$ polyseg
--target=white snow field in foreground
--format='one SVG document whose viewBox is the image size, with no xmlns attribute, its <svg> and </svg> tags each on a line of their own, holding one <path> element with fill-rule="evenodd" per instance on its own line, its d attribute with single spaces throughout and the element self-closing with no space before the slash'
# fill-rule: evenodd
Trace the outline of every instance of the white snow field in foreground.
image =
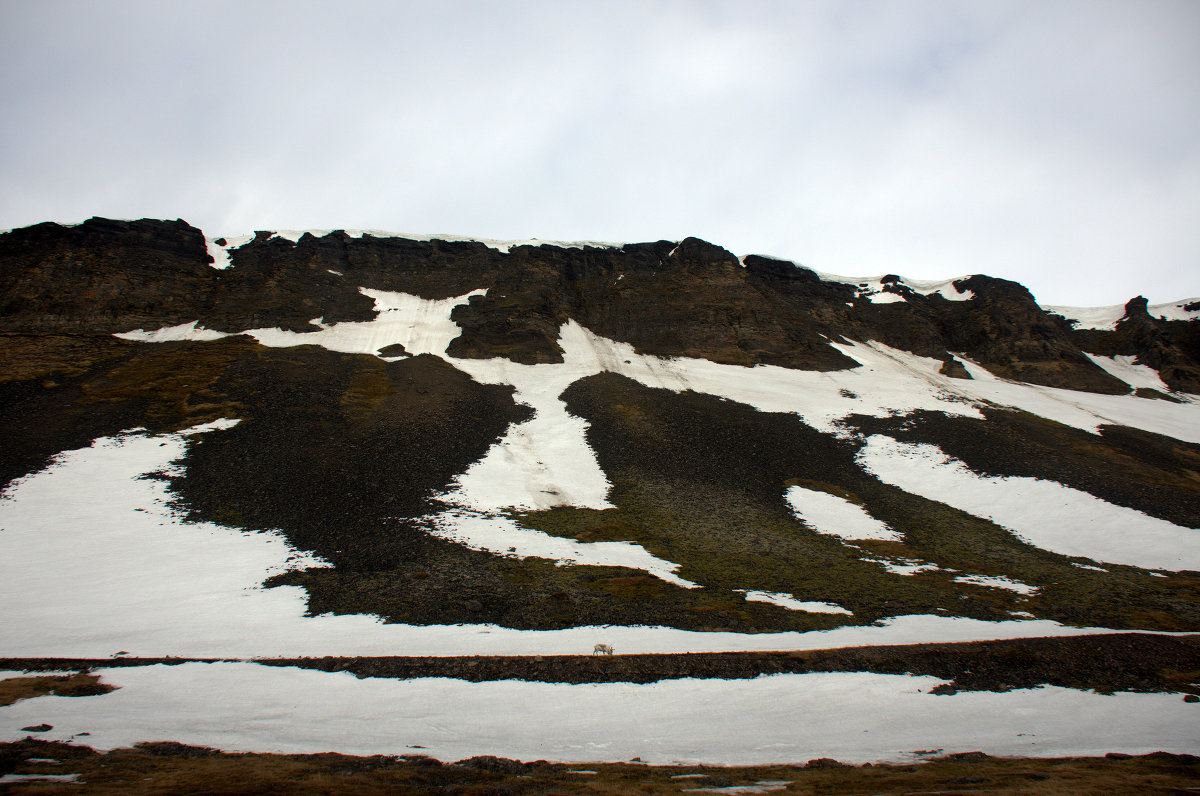
<svg viewBox="0 0 1200 796">
<path fill-rule="evenodd" d="M 414 626 L 383 623 L 373 616 L 308 616 L 301 587 L 261 588 L 266 576 L 293 567 L 322 566 L 322 562 L 291 548 L 280 534 L 244 532 L 208 523 L 187 523 L 165 505 L 169 497 L 163 480 L 141 477 L 164 470 L 184 453 L 184 434 L 152 436 L 137 432 L 97 440 L 92 446 L 60 454 L 48 468 L 11 484 L 0 499 L 0 648 L 8 656 L 108 657 L 119 651 L 142 656 L 218 657 L 360 655 L 580 654 L 602 641 L 625 653 L 816 649 L 842 646 L 962 641 L 1095 633 L 1106 630 L 1071 628 L 1046 620 L 993 622 L 928 615 L 898 617 L 880 625 L 806 633 L 752 634 L 693 632 L 661 627 L 583 627 L 551 631 L 520 631 L 488 625 Z M 218 434 L 228 423 L 203 426 Z"/>
<path fill-rule="evenodd" d="M 478 683 L 442 678 L 392 680 L 243 663 L 186 664 L 96 670 L 103 680 L 120 690 L 89 698 L 39 697 L 0 708 L 0 738 L 13 741 L 25 735 L 17 728 L 42 721 L 54 727 L 39 738 L 62 741 L 85 731 L 87 745 L 106 750 L 149 740 L 169 740 L 236 751 L 312 753 L 334 750 L 357 755 L 419 753 L 449 761 L 485 754 L 527 760 L 582 762 L 639 759 L 652 764 L 762 764 L 830 757 L 850 763 L 914 760 L 918 750 L 979 751 L 1006 756 L 1054 756 L 1194 751 L 1200 743 L 1200 711 L 1174 694 L 1138 693 L 1099 694 L 1055 687 L 1002 692 L 927 693 L 942 682 L 936 677 L 846 673 L 784 674 L 741 680 L 680 679 L 648 684 L 555 684 L 510 680 Z"/>
<path fill-rule="evenodd" d="M 1200 570 L 1200 530 L 1183 527 L 1106 501 L 1054 482 L 1025 477 L 983 477 L 972 472 L 963 463 L 950 458 L 934 445 L 899 442 L 887 436 L 873 435 L 858 455 L 865 469 L 887 483 L 929 499 L 942 502 L 1005 527 L 1029 543 L 1060 554 L 1151 569 L 1177 570 Z"/>
</svg>

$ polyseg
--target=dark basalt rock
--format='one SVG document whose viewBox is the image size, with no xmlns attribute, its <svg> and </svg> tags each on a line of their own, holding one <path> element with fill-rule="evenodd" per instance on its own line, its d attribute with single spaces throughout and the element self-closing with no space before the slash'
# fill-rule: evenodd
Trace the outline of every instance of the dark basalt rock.
<svg viewBox="0 0 1200 796">
<path fill-rule="evenodd" d="M 979 275 L 954 282 L 956 289 L 972 292 L 973 298 L 964 302 L 942 302 L 936 317 L 948 350 L 962 353 L 1002 377 L 1037 384 L 1111 394 L 1129 393 L 1129 387 L 1088 360 L 1071 339 L 1038 305 L 1027 289 L 1015 282 Z"/>
<path fill-rule="evenodd" d="M 462 767 L 473 768 L 498 774 L 512 775 L 517 774 L 524 774 L 532 770 L 533 766 L 516 760 L 491 756 L 478 756 L 459 761 L 454 765 Z"/>
<path fill-rule="evenodd" d="M 944 360 L 939 372 L 941 375 L 945 375 L 953 378 L 968 379 L 972 379 L 970 374 L 962 363 L 956 359 L 951 357 Z"/>
<path fill-rule="evenodd" d="M 1167 321 L 1151 316 L 1148 311 L 1148 302 L 1145 297 L 1137 296 L 1126 303 L 1124 314 L 1113 330 L 1079 329 L 1070 331 L 1072 338 L 1081 349 L 1094 354 L 1106 356 L 1135 356 L 1137 362 L 1158 370 L 1161 378 L 1171 389 L 1200 394 L 1200 321 Z"/>
<path fill-rule="evenodd" d="M 390 358 L 407 356 L 408 352 L 402 344 L 395 343 L 383 347 L 377 350 L 377 355 Z"/>
<path fill-rule="evenodd" d="M 157 328 L 191 321 L 199 317 L 216 280 L 202 232 L 182 221 L 115 221 L 93 218 L 73 227 L 47 222 L 0 235 L 0 330 L 31 332 L 66 332 L 107 334 L 141 328 Z"/>
<path fill-rule="evenodd" d="M 767 413 L 713 396 L 652 389 L 609 372 L 579 380 L 562 394 L 570 412 L 588 422 L 588 439 L 612 485 L 613 509 L 529 511 L 517 518 L 524 526 L 583 541 L 636 541 L 705 588 L 687 589 L 620 567 L 563 567 L 472 550 L 430 534 L 429 517 L 445 508 L 437 498 L 513 424 L 529 416 L 507 387 L 479 384 L 444 360 L 384 347 L 392 361 L 304 346 L 268 349 L 244 334 L 209 342 L 135 343 L 113 338 L 112 331 L 194 321 L 229 332 L 257 326 L 308 329 L 311 321 L 366 320 L 375 314 L 367 289 L 403 291 L 441 300 L 482 290 L 453 313 L 463 330 L 449 353 L 533 363 L 560 360 L 556 335 L 568 320 L 651 354 L 823 370 L 858 366 L 834 345 L 868 340 L 939 359 L 947 376 L 968 375 L 949 352 L 960 352 L 1003 375 L 1059 386 L 1129 392 L 1085 359 L 1068 324 L 1044 314 L 1021 285 L 977 276 L 958 281 L 969 301 L 921 295 L 889 275 L 883 287 L 905 300 L 874 305 L 853 286 L 824 280 L 789 261 L 735 256 L 698 238 L 607 247 L 516 246 L 504 253 L 481 244 L 330 234 L 290 241 L 265 232 L 232 253 L 229 269 L 212 269 L 201 233 L 181 222 L 92 220 L 76 228 L 49 224 L 0 235 L 0 339 L 6 359 L 0 378 L 0 485 L 45 466 L 52 455 L 134 427 L 167 432 L 226 416 L 244 421 L 233 429 L 194 438 L 172 487 L 179 509 L 193 518 L 246 529 L 276 529 L 334 566 L 283 573 L 269 583 L 304 586 L 312 613 L 366 613 L 408 623 L 491 623 L 520 628 L 644 623 L 698 630 L 815 630 L 913 612 L 1001 620 L 1018 610 L 1068 623 L 1182 631 L 1200 626 L 1188 578 L 1155 579 L 1128 568 L 1094 571 L 1027 544 L 993 523 L 885 484 L 860 467 L 858 442 L 810 429 L 794 414 Z M 977 470 L 1048 477 L 1175 522 L 1192 522 L 1196 516 L 1196 447 L 1117 427 L 1096 435 L 992 411 L 987 422 L 935 415 L 848 420 L 865 432 L 936 443 Z M 860 505 L 900 538 L 851 547 L 798 521 L 783 496 L 793 486 L 832 494 Z M 1147 315 L 1144 301 L 1132 303 L 1119 329 L 1135 348 L 1143 338 L 1186 352 L 1185 335 Z M 808 614 L 746 599 L 745 587 L 840 603 L 854 615 Z M 1032 598 L 951 580 L 954 572 L 1013 574 L 1041 591 Z M 921 559 L 942 567 L 910 578 L 889 571 L 872 557 Z"/>
<path fill-rule="evenodd" d="M 373 302 L 359 288 L 408 292 L 436 300 L 487 289 L 453 312 L 462 332 L 448 350 L 454 357 L 505 357 L 525 364 L 562 361 L 557 339 L 560 326 L 571 318 L 594 332 L 654 355 L 696 357 L 737 365 L 766 364 L 827 371 L 858 366 L 829 342 L 866 339 L 947 362 L 944 374 L 966 377 L 947 355 L 959 352 L 1004 377 L 1045 385 L 1120 394 L 1129 387 L 1095 366 L 1081 352 L 1134 354 L 1160 371 L 1171 388 L 1200 391 L 1200 324 L 1150 319 L 1143 300 L 1132 302 L 1116 333 L 1087 333 L 1044 313 L 1022 285 L 980 275 L 957 281 L 956 287 L 974 294 L 967 302 L 917 294 L 893 274 L 883 279 L 884 289 L 905 299 L 880 305 L 860 297 L 854 286 L 820 280 L 814 272 L 786 261 L 751 255 L 742 262 L 725 249 L 697 238 L 609 247 L 515 246 L 505 254 L 480 243 L 349 236 L 341 231 L 291 241 L 264 231 L 230 253 L 230 268 L 213 269 L 201 233 L 184 222 L 90 220 L 76 227 L 42 224 L 0 235 L 0 331 L 106 334 L 197 321 L 203 326 L 229 332 L 268 327 L 311 332 L 314 322 L 363 321 L 375 317 Z"/>
<path fill-rule="evenodd" d="M 351 237 L 340 230 L 318 238 L 307 232 L 295 242 L 260 232 L 252 242 L 231 251 L 231 267 L 220 273 L 214 293 L 202 316 L 203 325 L 225 331 L 277 327 L 299 332 L 316 330 L 310 321 L 320 318 L 325 323 L 373 320 L 375 303 L 358 288 L 409 292 L 434 300 L 460 295 L 491 284 L 501 254 L 480 243 L 405 240 L 397 238 Z"/>
</svg>

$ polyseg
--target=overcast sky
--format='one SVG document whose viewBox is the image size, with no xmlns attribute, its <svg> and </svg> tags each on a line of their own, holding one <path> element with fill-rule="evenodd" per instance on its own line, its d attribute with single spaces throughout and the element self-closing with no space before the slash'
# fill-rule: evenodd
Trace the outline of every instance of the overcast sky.
<svg viewBox="0 0 1200 796">
<path fill-rule="evenodd" d="M 212 235 L 265 229 L 362 228 L 500 238 L 630 241 L 703 237 L 740 255 L 763 252 L 840 275 L 900 274 L 921 279 L 985 273 L 1021 281 L 1045 304 L 1104 305 L 1144 294 L 1154 303 L 1200 295 L 1200 3 L 1193 0 L 964 0 L 716 1 L 608 0 L 370 2 L 126 0 L 0 0 L 0 228 L 100 216 L 183 218 Z"/>
</svg>

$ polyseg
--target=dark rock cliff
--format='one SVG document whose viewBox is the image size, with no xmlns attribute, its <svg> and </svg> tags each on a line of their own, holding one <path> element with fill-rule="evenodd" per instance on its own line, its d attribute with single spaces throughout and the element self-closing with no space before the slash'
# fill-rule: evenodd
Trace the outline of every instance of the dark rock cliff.
<svg viewBox="0 0 1200 796">
<path fill-rule="evenodd" d="M 912 291 L 897 277 L 885 278 L 884 288 L 904 301 L 873 303 L 852 285 L 826 281 L 794 263 L 752 255 L 741 261 L 726 250 L 696 238 L 608 247 L 516 246 L 504 253 L 480 243 L 306 234 L 295 242 L 264 232 L 232 251 L 230 268 L 214 269 L 201 232 L 182 221 L 91 219 L 75 227 L 46 223 L 0 235 L 0 330 L 41 333 L 110 333 L 191 322 L 228 333 L 265 327 L 312 331 L 311 321 L 367 320 L 374 316 L 373 303 L 359 287 L 414 293 L 432 299 L 487 289 L 456 309 L 453 318 L 463 330 L 448 352 L 457 357 L 505 357 L 524 363 L 562 361 L 557 342 L 559 326 L 571 318 L 595 332 L 655 355 L 701 357 L 722 363 L 830 370 L 856 366 L 830 342 L 873 340 L 946 362 L 946 375 L 968 376 L 950 353 L 962 354 L 1004 377 L 1050 386 L 1110 393 L 1127 393 L 1128 387 L 1093 364 L 1082 352 L 1135 354 L 1177 389 L 1200 391 L 1200 335 L 1193 324 L 1152 319 L 1135 299 L 1115 333 L 1078 331 L 1042 310 L 1021 284 L 976 275 L 954 283 L 972 298 L 960 302 Z"/>
<path fill-rule="evenodd" d="M 0 235 L 0 331 L 116 333 L 142 327 L 153 328 L 192 321 L 199 317 L 216 275 L 201 232 L 182 221 L 169 222 L 146 220 L 127 222 L 93 218 L 73 228 L 47 222 Z"/>
<path fill-rule="evenodd" d="M 1138 362 L 1158 370 L 1162 379 L 1173 389 L 1193 393 L 1200 393 L 1200 322 L 1168 321 L 1149 315 L 1147 298 L 1138 296 L 1126 303 L 1124 315 L 1112 331 L 1089 329 L 1071 330 L 1071 335 L 1080 348 L 1090 353 L 1107 356 L 1136 356 Z M 1069 322 L 1058 319 L 1064 326 L 1069 327 Z"/>
</svg>

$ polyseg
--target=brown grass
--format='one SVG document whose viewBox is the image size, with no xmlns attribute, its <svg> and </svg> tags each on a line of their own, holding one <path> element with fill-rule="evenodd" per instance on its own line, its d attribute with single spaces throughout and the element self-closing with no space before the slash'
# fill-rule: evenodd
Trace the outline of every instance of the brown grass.
<svg viewBox="0 0 1200 796">
<path fill-rule="evenodd" d="M 5 785 L 12 794 L 70 793 L 75 794 L 417 794 L 674 794 L 697 788 L 717 788 L 766 782 L 787 783 L 774 792 L 798 794 L 901 794 L 905 793 L 982 794 L 1129 794 L 1184 793 L 1200 784 L 1200 758 L 1160 753 L 1136 757 L 1041 759 L 1001 759 L 973 753 L 936 758 L 937 749 L 914 755 L 914 764 L 847 766 L 828 759 L 793 765 L 750 767 L 650 766 L 634 763 L 561 765 L 478 758 L 448 765 L 426 757 L 236 754 L 170 743 L 145 744 L 101 754 L 85 747 L 29 740 L 0 745 L 0 773 L 80 775 L 76 784 L 34 783 Z M 30 760 L 58 760 L 56 764 Z"/>
<path fill-rule="evenodd" d="M 70 675 L 18 677 L 0 680 L 0 706 L 7 706 L 21 700 L 47 695 L 70 697 L 91 696 L 107 693 L 117 689 L 113 685 L 101 683 L 99 676 L 85 673 L 78 673 Z"/>
</svg>

